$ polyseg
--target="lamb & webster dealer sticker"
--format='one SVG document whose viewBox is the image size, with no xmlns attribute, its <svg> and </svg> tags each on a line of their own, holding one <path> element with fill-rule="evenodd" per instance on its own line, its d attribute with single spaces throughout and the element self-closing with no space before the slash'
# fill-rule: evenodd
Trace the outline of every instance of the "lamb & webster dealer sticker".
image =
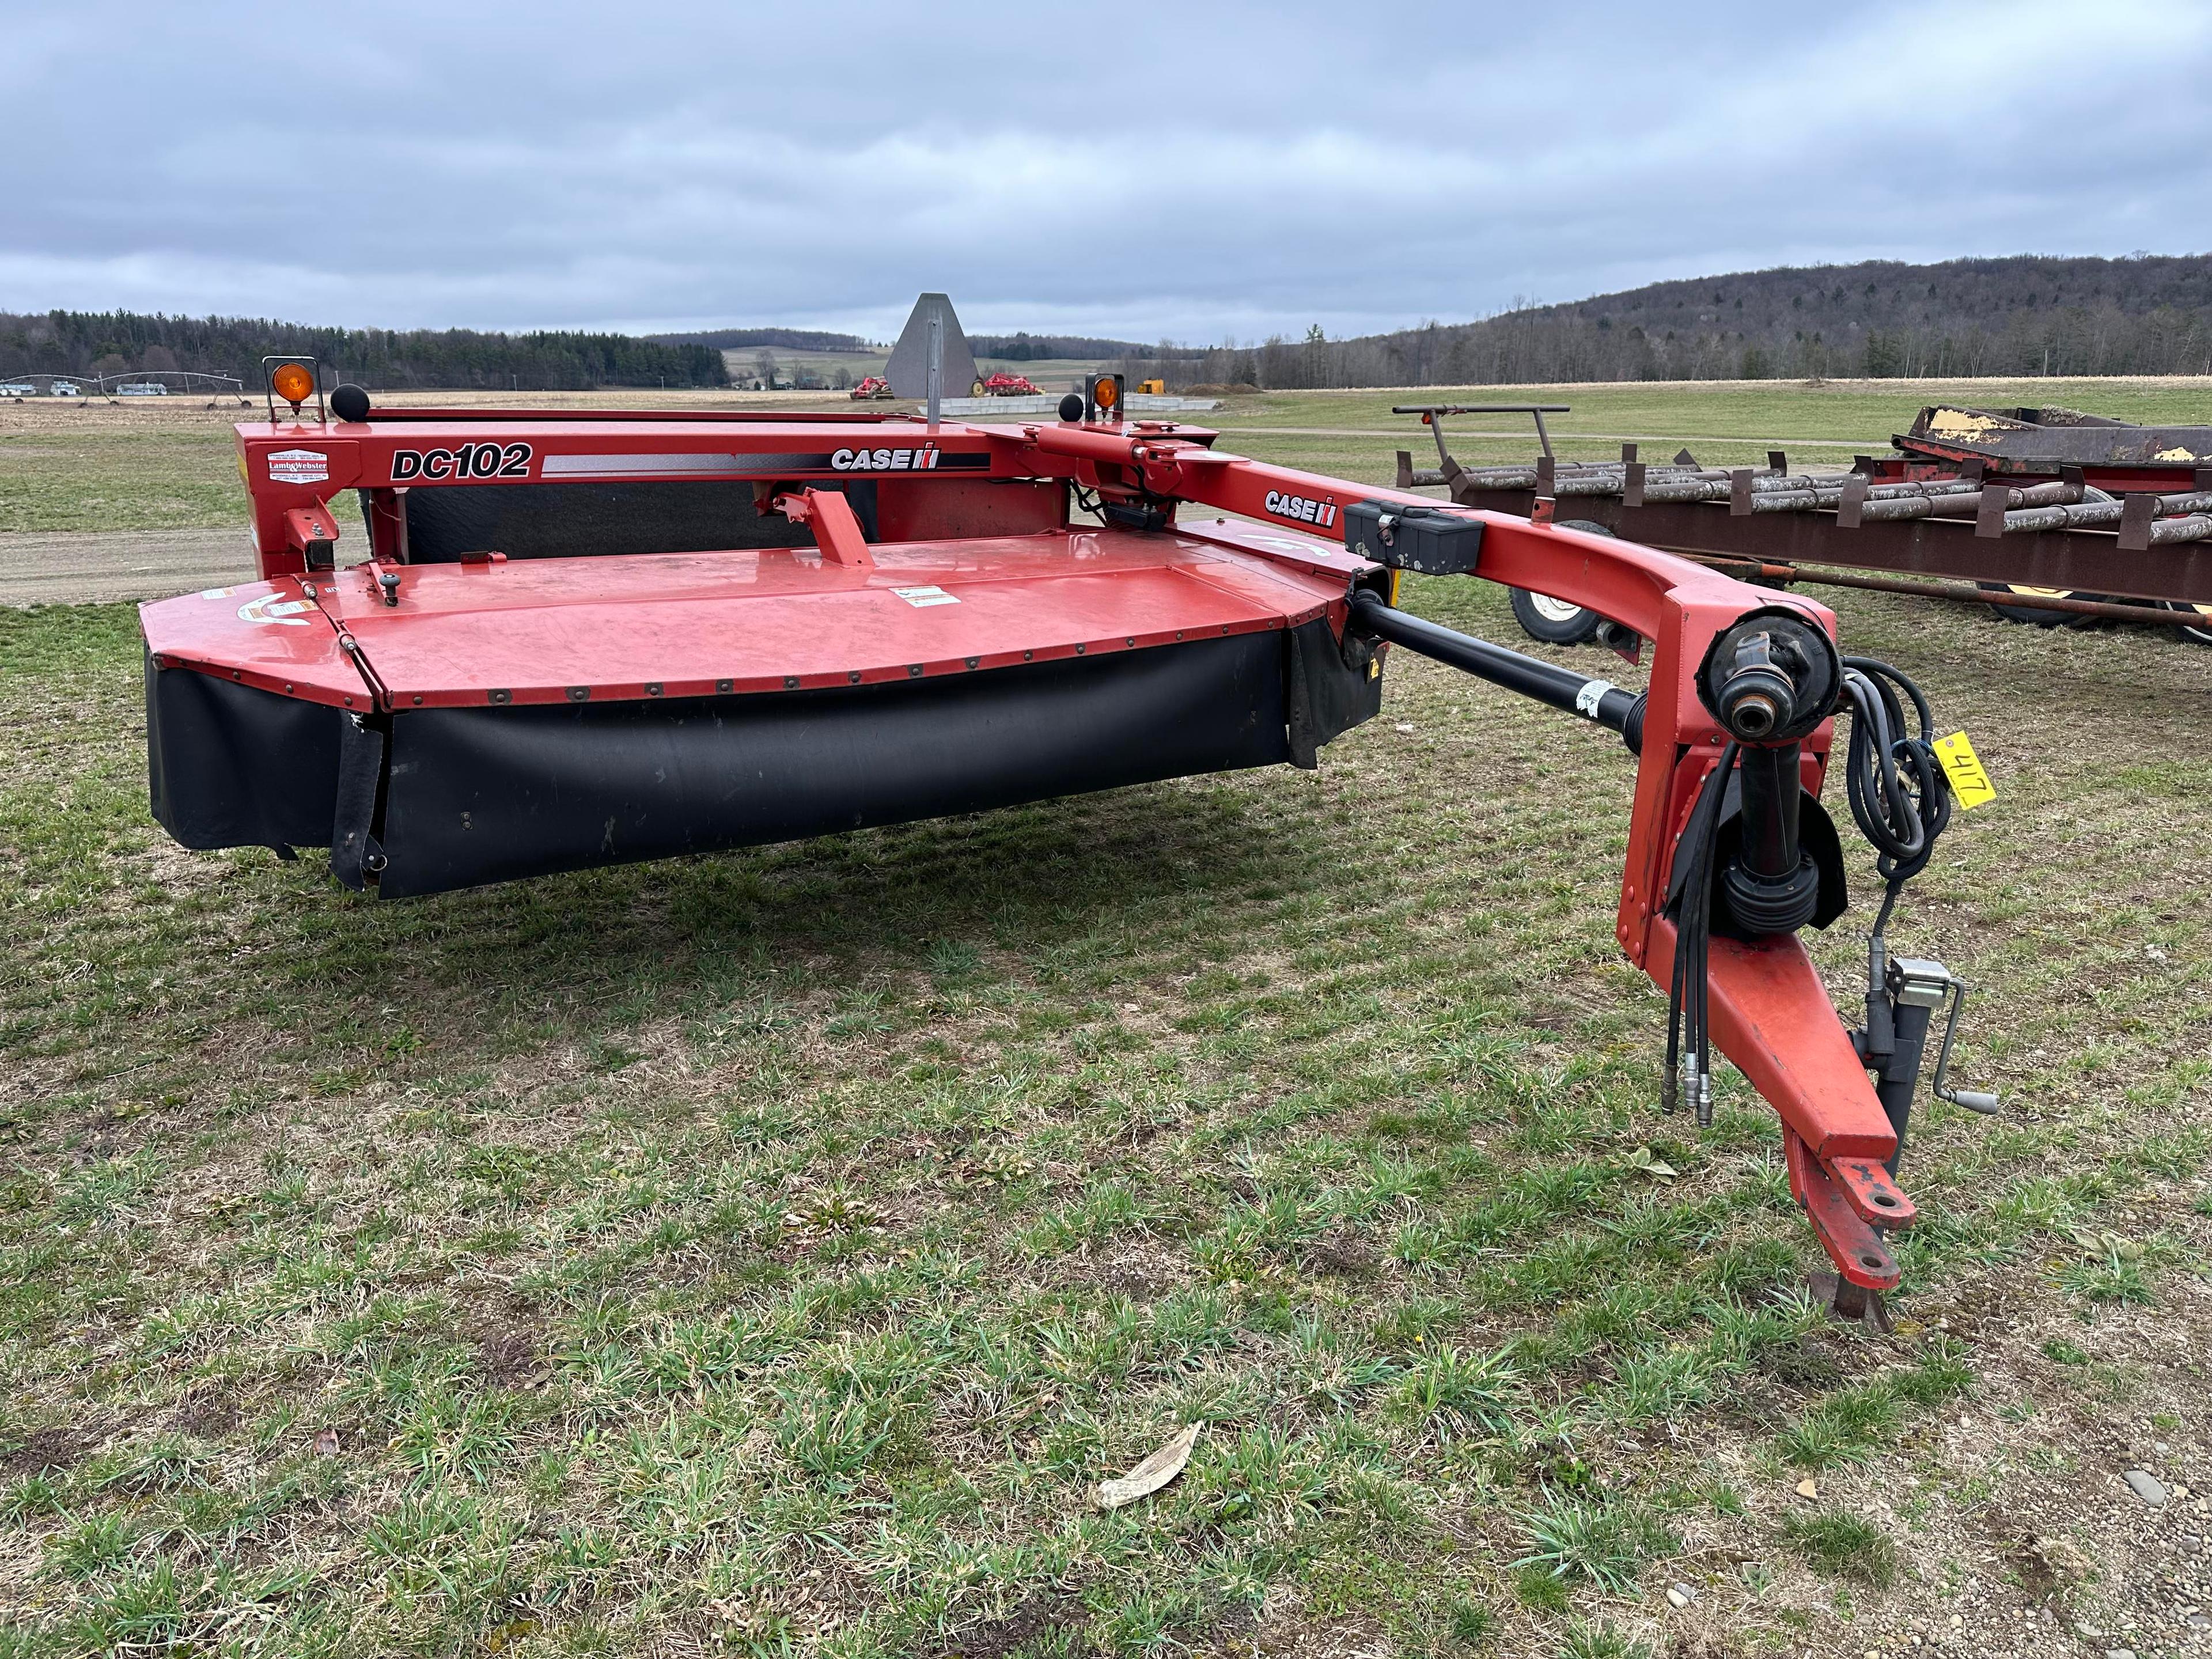
<svg viewBox="0 0 2212 1659">
<path fill-rule="evenodd" d="M 329 476 L 327 454 L 322 452 L 296 448 L 270 453 L 268 457 L 269 476 L 273 483 L 303 484 L 326 481 Z"/>
</svg>

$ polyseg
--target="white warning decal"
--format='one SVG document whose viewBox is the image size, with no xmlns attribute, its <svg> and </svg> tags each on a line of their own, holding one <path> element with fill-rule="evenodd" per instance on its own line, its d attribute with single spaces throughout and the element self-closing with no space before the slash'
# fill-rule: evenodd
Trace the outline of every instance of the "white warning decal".
<svg viewBox="0 0 2212 1659">
<path fill-rule="evenodd" d="M 274 483 L 304 484 L 325 481 L 329 477 L 328 458 L 325 453 L 305 449 L 290 449 L 270 453 L 268 457 L 269 476 Z"/>
<path fill-rule="evenodd" d="M 911 605 L 919 608 L 960 603 L 957 598 L 934 586 L 895 588 L 891 592 Z"/>
<path fill-rule="evenodd" d="M 302 614 L 314 611 L 318 607 L 311 601 L 301 599 L 284 600 L 273 593 L 252 599 L 239 609 L 237 614 L 240 621 L 256 624 L 307 627 L 310 625 Z"/>
</svg>

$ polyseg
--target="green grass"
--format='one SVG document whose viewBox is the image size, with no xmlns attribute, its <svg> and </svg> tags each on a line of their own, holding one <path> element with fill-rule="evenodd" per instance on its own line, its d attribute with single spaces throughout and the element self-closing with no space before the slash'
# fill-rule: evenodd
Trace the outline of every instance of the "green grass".
<svg viewBox="0 0 2212 1659">
<path fill-rule="evenodd" d="M 1339 465 L 1332 459 L 1352 450 L 1368 459 L 1354 477 L 1384 477 L 1392 451 L 1408 449 L 1419 467 L 1437 465 L 1432 437 L 1413 417 L 1391 415 L 1393 404 L 1538 403 L 1568 405 L 1570 412 L 1546 416 L 1556 447 L 1563 456 L 1611 459 L 1623 441 L 1637 441 L 1645 459 L 1668 459 L 1686 443 L 1707 465 L 1763 464 L 1769 448 L 1802 446 L 1791 457 L 1797 464 L 1847 465 L 1854 452 L 1882 453 L 1925 404 L 1945 401 L 2001 409 L 2050 404 L 2075 407 L 2125 420 L 2201 423 L 2212 419 L 2212 385 L 2200 380 L 1940 381 L 1729 381 L 1424 388 L 1391 392 L 1280 392 L 1230 400 L 1207 420 L 1230 433 L 1223 447 L 1297 465 Z M 1533 423 L 1526 415 L 1448 416 L 1446 429 L 1455 457 L 1469 465 L 1526 459 L 1537 452 Z M 1329 432 L 1375 434 L 1356 446 Z M 1322 428 L 1302 434 L 1280 428 Z"/>
<path fill-rule="evenodd" d="M 1942 954 L 1977 987 L 1956 1065 L 2008 1099 L 1993 1123 L 1922 1101 L 1904 1176 L 1925 1218 L 1905 1239 L 1898 1338 L 1828 1325 L 1797 1289 L 1819 1257 L 1786 1194 L 1771 1113 L 1729 1074 L 1710 1131 L 1653 1109 L 1663 998 L 1618 958 L 1610 933 L 1632 774 L 1616 739 L 1413 662 L 1393 661 L 1385 715 L 1331 748 L 1320 771 L 1202 779 L 895 830 L 382 906 L 345 896 L 311 862 L 176 850 L 146 818 L 136 626 L 127 608 L 0 613 L 0 1653 L 92 1654 L 155 1644 L 279 1652 L 1145 1653 L 1315 1640 L 1421 1651 L 1632 1652 L 1654 1645 L 1620 1598 L 1653 1599 L 1688 1548 L 1775 1559 L 1786 1575 L 1727 1613 L 1749 1642 L 1785 1646 L 1840 1572 L 1875 1599 L 1880 1544 L 1775 1521 L 1802 1467 L 1873 1486 L 1917 1468 L 1939 1414 L 2015 1399 L 2011 1355 L 2063 1382 L 2109 1320 L 2188 1317 L 2204 1264 L 2209 939 L 2192 793 L 2212 658 L 2153 637 L 2034 631 L 1921 605 L 1854 601 L 1847 640 L 1913 672 L 1991 764 L 2001 800 L 1963 819 L 1899 915 L 1899 946 Z M 1192 1420 L 1206 1425 L 1178 1482 L 1111 1514 L 1087 1497 Z M 1474 584 L 1411 585 L 1421 612 L 1515 643 L 1501 595 Z M 1971 1290 L 2064 1322 L 2014 1337 L 2003 1321 L 1927 1328 Z M 1857 936 L 1813 941 L 1840 999 L 1851 995 Z M 1931 1480 L 1915 1492 L 1938 1520 L 1980 1501 Z"/>
<path fill-rule="evenodd" d="M 1783 1534 L 1790 1547 L 1820 1572 L 1851 1578 L 1876 1588 L 1887 1587 L 1896 1577 L 1899 1555 L 1894 1544 L 1875 1525 L 1861 1516 L 1830 1508 L 1806 1515 L 1784 1517 Z"/>
<path fill-rule="evenodd" d="M 26 428 L 10 406 L 0 406 L 0 532 L 243 527 L 249 517 L 246 493 L 236 469 L 231 421 L 255 414 L 234 408 L 121 422 L 86 404 L 80 424 L 42 410 L 46 418 Z"/>
<path fill-rule="evenodd" d="M 1394 403 L 1565 403 L 1572 412 L 1547 417 L 1560 453 L 1585 459 L 1613 457 L 1622 439 L 1639 441 L 1646 459 L 1669 456 L 1685 442 L 1708 465 L 1763 464 L 1769 448 L 1803 445 L 1795 459 L 1811 465 L 1847 465 L 1854 450 L 1882 451 L 1923 404 L 1944 400 L 1998 408 L 2059 404 L 2133 421 L 2203 422 L 2212 418 L 2212 385 L 2197 380 L 1766 382 L 1763 381 L 1419 388 L 1416 391 L 1288 392 L 1229 398 L 1214 415 L 1190 417 L 1223 428 L 1223 448 L 1361 479 L 1389 479 L 1395 450 L 1409 449 L 1419 466 L 1436 464 L 1431 434 L 1413 417 L 1390 414 Z M 0 404 L 0 532 L 234 527 L 246 522 L 246 494 L 236 473 L 231 422 L 261 418 L 260 411 L 171 399 L 164 407 L 112 408 L 103 403 Z M 1454 416 L 1446 423 L 1455 456 L 1470 465 L 1525 459 L 1535 453 L 1534 429 L 1525 416 Z M 1058 388 L 1082 364 L 1038 365 L 1033 377 Z M 829 394 L 805 406 L 853 410 L 842 394 Z M 610 393 L 599 402 L 650 403 L 650 394 Z M 568 394 L 550 394 L 548 402 L 591 401 Z M 787 368 L 799 358 L 776 353 Z"/>
</svg>

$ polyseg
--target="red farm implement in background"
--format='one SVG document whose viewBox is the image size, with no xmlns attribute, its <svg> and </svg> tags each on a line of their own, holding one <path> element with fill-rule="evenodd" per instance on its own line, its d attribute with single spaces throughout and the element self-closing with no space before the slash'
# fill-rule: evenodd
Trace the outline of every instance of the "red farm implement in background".
<svg viewBox="0 0 2212 1659">
<path fill-rule="evenodd" d="M 1378 712 L 1389 646 L 1416 652 L 1620 734 L 1638 769 L 1615 937 L 1672 1000 L 1663 1097 L 1711 1111 L 1708 1034 L 1778 1113 L 1791 1186 L 1836 1267 L 1844 1308 L 1899 1277 L 1884 1237 L 1915 1214 L 1893 1178 L 1932 1018 L 1962 994 L 1937 963 L 1889 959 L 1877 926 L 1865 1027 L 1845 1030 L 1797 935 L 1844 909 L 1841 846 L 1818 794 L 1838 766 L 1889 884 L 1881 915 L 1926 859 L 1950 809 L 1920 694 L 1891 670 L 1838 654 L 1831 612 L 1643 546 L 1231 456 L 1202 428 L 1117 419 L 1122 386 L 1103 376 L 1050 419 L 986 425 L 906 416 L 377 410 L 353 386 L 307 416 L 308 369 L 286 363 L 273 378 L 291 410 L 238 428 L 262 580 L 143 607 L 155 815 L 187 848 L 326 846 L 339 881 L 393 898 L 588 866 L 842 831 L 1161 779 L 1278 763 L 1314 767 L 1321 747 Z M 1405 570 L 1481 576 L 1593 608 L 1649 646 L 1650 687 L 1643 694 L 1419 620 L 1394 604 Z M 334 496 L 359 494 L 367 556 L 349 562 Z M 1853 719 L 1848 751 L 1835 749 L 1838 712 Z"/>
<path fill-rule="evenodd" d="M 978 377 L 973 383 L 971 392 L 973 396 L 1008 397 L 1042 396 L 1042 391 L 1026 377 L 1002 371 L 995 371 L 986 377 Z"/>
<path fill-rule="evenodd" d="M 886 380 L 880 376 L 871 375 L 865 378 L 849 391 L 849 398 L 855 401 L 890 400 L 895 395 Z"/>
<path fill-rule="evenodd" d="M 2185 639 L 2212 645 L 2212 426 L 2143 427 L 2052 407 L 1998 412 L 1943 406 L 1924 408 L 1887 456 L 1859 456 L 1850 471 L 1793 471 L 1785 451 L 1770 452 L 1765 469 L 1701 467 L 1686 448 L 1669 463 L 1642 463 L 1632 442 L 1613 461 L 1572 462 L 1556 456 L 1543 417 L 1565 405 L 1402 405 L 1395 412 L 1419 414 L 1435 438 L 1439 466 L 1416 470 L 1409 451 L 1398 453 L 1399 487 L 1446 485 L 1455 502 L 1522 516 L 1578 522 L 1766 581 L 1813 583 L 1989 603 L 2002 618 L 2049 627 L 2118 621 L 2168 625 Z M 1527 464 L 1467 468 L 1451 458 L 1443 430 L 1446 416 L 1498 412 L 1534 415 L 1540 453 Z M 1563 644 L 1591 637 L 1605 618 L 1551 596 L 1516 595 L 1516 612 L 1532 635 Z"/>
</svg>

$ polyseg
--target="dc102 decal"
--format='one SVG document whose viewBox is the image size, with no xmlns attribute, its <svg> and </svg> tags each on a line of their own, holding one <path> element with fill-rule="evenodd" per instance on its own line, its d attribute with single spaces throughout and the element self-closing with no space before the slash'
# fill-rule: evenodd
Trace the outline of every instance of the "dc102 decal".
<svg viewBox="0 0 2212 1659">
<path fill-rule="evenodd" d="M 1338 507 L 1333 503 L 1272 490 L 1266 495 L 1264 505 L 1267 512 L 1289 520 L 1326 528 L 1336 524 Z"/>
<path fill-rule="evenodd" d="M 473 478 L 528 478 L 533 451 L 529 443 L 483 443 L 424 451 L 398 450 L 392 456 L 392 477 L 394 483 L 405 483 L 417 478 L 437 481 Z"/>
</svg>

